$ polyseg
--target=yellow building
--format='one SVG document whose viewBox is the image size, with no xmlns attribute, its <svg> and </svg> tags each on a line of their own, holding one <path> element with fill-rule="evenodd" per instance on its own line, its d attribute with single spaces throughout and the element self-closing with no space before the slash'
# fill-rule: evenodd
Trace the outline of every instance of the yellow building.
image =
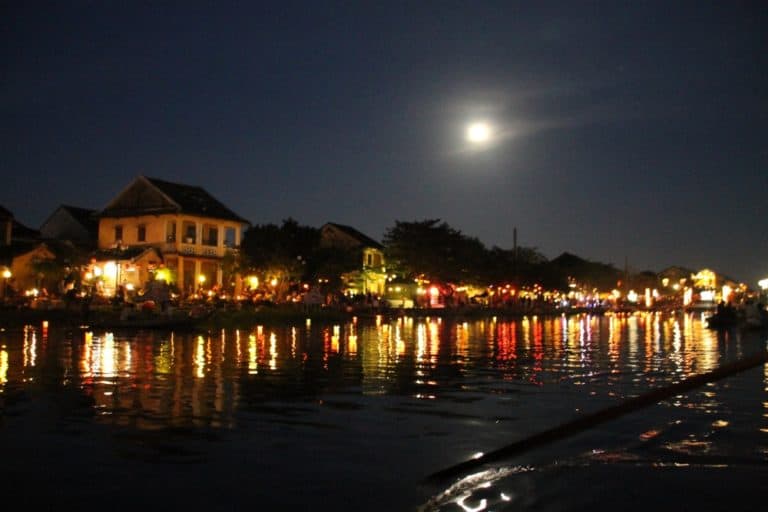
<svg viewBox="0 0 768 512">
<path fill-rule="evenodd" d="M 320 228 L 320 247 L 331 247 L 359 254 L 361 259 L 359 268 L 353 271 L 345 273 L 342 277 L 346 286 L 345 292 L 353 295 L 370 293 L 374 295 L 381 296 L 385 293 L 386 271 L 383 251 L 384 247 L 378 242 L 355 229 L 349 226 L 333 223 L 327 223 Z"/>
<path fill-rule="evenodd" d="M 99 213 L 98 246 L 100 251 L 118 252 L 132 248 L 133 258 L 116 257 L 98 263 L 115 267 L 115 285 L 122 284 L 120 261 L 130 260 L 131 272 L 142 275 L 162 269 L 166 269 L 156 274 L 176 285 L 183 294 L 191 293 L 202 287 L 208 289 L 215 285 L 225 285 L 223 264 L 225 257 L 239 248 L 243 231 L 250 223 L 237 215 L 200 187 L 169 182 L 140 175 Z M 159 261 L 153 261 L 152 251 L 142 253 L 143 257 L 134 251 L 139 248 L 155 248 Z M 114 293 L 114 289 L 104 289 L 106 294 Z"/>
<path fill-rule="evenodd" d="M 43 260 L 54 261 L 57 257 L 46 244 L 41 242 L 19 242 L 11 246 L 0 247 L 0 298 L 4 298 L 8 295 L 10 287 L 18 294 L 23 294 L 40 286 L 51 287 L 51 293 L 55 291 L 56 282 L 48 282 L 35 271 L 35 264 Z"/>
</svg>

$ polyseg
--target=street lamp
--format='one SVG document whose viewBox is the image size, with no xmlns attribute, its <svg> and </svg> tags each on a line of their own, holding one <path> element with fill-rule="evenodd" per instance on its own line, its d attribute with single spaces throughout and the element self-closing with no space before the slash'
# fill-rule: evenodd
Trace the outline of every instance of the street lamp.
<svg viewBox="0 0 768 512">
<path fill-rule="evenodd" d="M 12 273 L 9 268 L 5 268 L 2 272 L 2 279 L 3 277 L 2 286 L 2 293 L 0 293 L 0 297 L 2 297 L 5 301 L 7 287 L 7 283 L 8 279 L 10 279 L 12 275 Z"/>
</svg>

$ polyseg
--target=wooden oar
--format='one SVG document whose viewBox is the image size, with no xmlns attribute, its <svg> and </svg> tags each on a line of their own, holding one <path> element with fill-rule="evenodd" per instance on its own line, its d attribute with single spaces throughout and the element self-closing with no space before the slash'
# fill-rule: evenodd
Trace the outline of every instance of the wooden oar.
<svg viewBox="0 0 768 512">
<path fill-rule="evenodd" d="M 498 449 L 431 474 L 426 478 L 427 482 L 436 483 L 442 480 L 458 476 L 486 464 L 511 457 L 552 442 L 566 438 L 605 422 L 701 386 L 736 374 L 768 362 L 768 351 L 758 353 L 724 365 L 712 371 L 687 378 L 677 383 L 659 389 L 653 390 L 624 402 L 581 417 L 515 442 Z"/>
</svg>

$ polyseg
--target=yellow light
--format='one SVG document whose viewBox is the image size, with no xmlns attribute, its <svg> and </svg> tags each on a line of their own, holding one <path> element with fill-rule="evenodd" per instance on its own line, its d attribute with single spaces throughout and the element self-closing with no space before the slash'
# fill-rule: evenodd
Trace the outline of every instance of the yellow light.
<svg viewBox="0 0 768 512">
<path fill-rule="evenodd" d="M 202 274 L 201 273 L 198 277 L 198 280 L 200 283 L 201 284 L 205 283 L 206 279 L 206 276 Z"/>
<path fill-rule="evenodd" d="M 727 285 L 723 285 L 722 290 L 722 297 L 723 301 L 728 302 L 728 299 L 732 292 L 733 291 L 731 287 Z"/>
<path fill-rule="evenodd" d="M 90 272 L 86 272 L 85 274 L 85 278 L 86 280 L 90 280 L 93 279 L 94 275 Z"/>
<path fill-rule="evenodd" d="M 491 130 L 488 124 L 483 122 L 477 122 L 468 126 L 466 134 L 466 137 L 469 142 L 476 143 L 481 143 L 485 142 L 489 140 L 491 135 Z"/>
<path fill-rule="evenodd" d="M 273 278 L 270 282 L 270 285 L 273 287 L 277 286 L 278 282 L 277 278 Z"/>
<path fill-rule="evenodd" d="M 2 277 L 6 279 L 9 279 L 12 275 L 11 271 L 9 269 L 5 269 L 2 274 Z"/>
<path fill-rule="evenodd" d="M 254 276 L 250 276 L 248 279 L 249 284 L 252 289 L 256 289 L 259 285 L 259 281 L 258 277 Z"/>
<path fill-rule="evenodd" d="M 439 296 L 439 289 L 436 287 L 434 286 L 430 288 L 430 293 L 432 297 L 436 297 Z"/>
<path fill-rule="evenodd" d="M 693 291 L 691 288 L 685 288 L 684 293 L 683 302 L 686 306 L 691 304 L 692 303 L 692 299 Z"/>
<path fill-rule="evenodd" d="M 170 281 L 170 273 L 168 269 L 164 268 L 162 269 L 158 269 L 155 273 L 155 278 L 158 280 L 168 282 Z"/>
<path fill-rule="evenodd" d="M 104 273 L 107 274 L 112 275 L 116 274 L 117 268 L 117 264 L 113 261 L 109 261 L 104 264 Z"/>
<path fill-rule="evenodd" d="M 763 290 L 768 290 L 768 278 L 764 279 L 763 279 L 758 282 L 759 287 Z"/>
<path fill-rule="evenodd" d="M 101 268 L 97 266 L 94 266 L 93 271 L 93 275 L 96 277 L 98 277 L 102 275 L 102 273 L 103 273 Z"/>
<path fill-rule="evenodd" d="M 8 360 L 9 362 L 9 357 L 8 353 L 5 349 L 4 345 L 3 348 L 0 352 L 0 384 L 5 384 L 8 380 L 8 376 L 7 378 L 9 366 Z"/>
</svg>

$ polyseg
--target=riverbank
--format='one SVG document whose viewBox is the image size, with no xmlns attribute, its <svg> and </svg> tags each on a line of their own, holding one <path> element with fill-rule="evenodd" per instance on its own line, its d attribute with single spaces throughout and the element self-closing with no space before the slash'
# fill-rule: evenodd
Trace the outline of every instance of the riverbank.
<svg viewBox="0 0 768 512">
<path fill-rule="evenodd" d="M 559 308 L 546 306 L 521 309 L 469 306 L 450 308 L 374 308 L 308 307 L 294 304 L 280 304 L 249 307 L 216 307 L 200 305 L 182 308 L 172 308 L 170 313 L 150 312 L 135 312 L 131 315 L 136 321 L 124 320 L 124 309 L 116 307 L 101 305 L 85 310 L 78 308 L 49 308 L 45 309 L 27 308 L 0 308 L 0 329 L 37 325 L 47 322 L 49 327 L 83 328 L 88 327 L 156 328 L 212 330 L 226 328 L 249 328 L 255 325 L 302 325 L 308 321 L 323 323 L 343 323 L 359 319 L 380 320 L 390 320 L 402 317 L 417 318 L 442 318 L 454 321 L 466 321 L 485 318 L 512 319 L 534 316 L 545 317 L 580 314 L 598 316 L 607 313 L 630 314 L 635 311 L 609 311 L 593 308 Z M 184 315 L 189 315 L 188 319 L 183 320 Z"/>
<path fill-rule="evenodd" d="M 323 307 L 309 308 L 299 305 L 287 304 L 239 308 L 227 307 L 216 308 L 204 307 L 173 309 L 172 317 L 177 321 L 168 323 L 168 328 L 183 326 L 196 329 L 207 330 L 226 328 L 248 328 L 254 325 L 294 325 L 304 324 L 308 321 L 323 323 L 335 323 L 348 322 L 357 319 L 390 319 L 402 317 L 423 318 L 444 318 L 459 321 L 483 318 L 519 318 L 532 315 L 543 316 L 554 316 L 583 313 L 602 314 L 601 310 L 589 310 L 538 308 L 524 310 L 500 309 L 480 307 L 445 308 L 435 309 L 365 308 L 360 309 Z M 123 320 L 123 309 L 110 306 L 98 306 L 88 310 L 56 308 L 41 309 L 25 308 L 0 308 L 0 328 L 22 327 L 26 325 L 39 325 L 46 321 L 50 327 L 82 328 L 88 326 L 111 326 L 144 328 L 149 325 L 162 328 L 164 314 L 157 312 L 131 315 L 137 319 L 135 323 Z M 189 321 L 180 323 L 177 319 L 189 314 Z M 158 321 L 154 323 L 146 323 L 150 316 Z"/>
</svg>

